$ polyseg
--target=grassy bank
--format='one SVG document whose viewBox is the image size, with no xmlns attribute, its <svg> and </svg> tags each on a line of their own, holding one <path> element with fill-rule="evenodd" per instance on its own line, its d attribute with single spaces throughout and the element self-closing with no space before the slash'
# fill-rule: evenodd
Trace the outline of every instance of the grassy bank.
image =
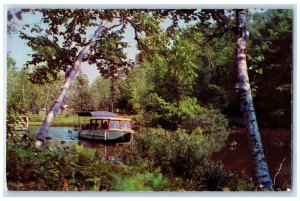
<svg viewBox="0 0 300 201">
<path fill-rule="evenodd" d="M 79 122 L 78 117 L 76 113 L 72 113 L 67 111 L 63 111 L 65 112 L 58 114 L 51 125 L 52 126 L 67 126 L 74 127 L 79 125 Z M 29 117 L 29 126 L 40 126 L 43 122 L 45 115 L 45 111 L 43 111 L 38 114 L 40 115 L 33 115 L 32 113 L 28 113 L 25 115 Z M 127 118 L 133 118 L 133 116 L 124 116 Z"/>
<path fill-rule="evenodd" d="M 52 124 L 52 126 L 77 126 L 79 122 L 78 123 L 78 119 L 77 114 L 74 114 L 66 111 L 62 113 L 61 113 L 58 115 L 57 115 Z M 40 112 L 39 115 L 34 115 L 30 113 L 26 114 L 29 118 L 29 126 L 40 126 L 43 122 L 45 116 L 45 112 L 43 111 L 44 112 Z"/>
</svg>

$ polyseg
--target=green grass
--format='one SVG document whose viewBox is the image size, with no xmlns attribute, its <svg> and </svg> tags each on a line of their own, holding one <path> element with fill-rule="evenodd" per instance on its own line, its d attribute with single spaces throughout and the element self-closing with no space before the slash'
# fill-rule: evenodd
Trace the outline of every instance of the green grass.
<svg viewBox="0 0 300 201">
<path fill-rule="evenodd" d="M 72 113 L 67 111 L 62 112 L 64 113 L 59 113 L 54 120 L 51 126 L 78 126 L 79 123 L 77 114 Z M 26 114 L 29 118 L 29 126 L 40 126 L 43 122 L 45 115 L 45 111 L 42 111 L 38 114 L 40 115 L 33 115 L 32 113 L 28 113 Z M 123 115 L 126 118 L 133 118 L 133 116 Z"/>
<path fill-rule="evenodd" d="M 65 111 L 65 112 L 58 114 L 54 120 L 52 124 L 52 126 L 77 126 L 79 122 L 78 123 L 78 118 L 76 114 L 74 114 Z M 29 118 L 29 126 L 40 126 L 43 122 L 45 114 L 45 112 L 40 112 L 40 114 L 38 115 L 34 115 L 30 113 L 26 114 Z"/>
</svg>

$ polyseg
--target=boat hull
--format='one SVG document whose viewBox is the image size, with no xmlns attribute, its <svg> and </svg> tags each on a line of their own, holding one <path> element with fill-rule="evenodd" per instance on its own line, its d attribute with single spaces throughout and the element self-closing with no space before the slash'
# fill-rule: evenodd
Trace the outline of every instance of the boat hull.
<svg viewBox="0 0 300 201">
<path fill-rule="evenodd" d="M 83 140 L 98 141 L 114 141 L 118 140 L 131 141 L 133 136 L 133 131 L 131 130 L 125 130 L 127 131 L 121 130 L 80 130 L 78 134 L 78 138 Z"/>
</svg>

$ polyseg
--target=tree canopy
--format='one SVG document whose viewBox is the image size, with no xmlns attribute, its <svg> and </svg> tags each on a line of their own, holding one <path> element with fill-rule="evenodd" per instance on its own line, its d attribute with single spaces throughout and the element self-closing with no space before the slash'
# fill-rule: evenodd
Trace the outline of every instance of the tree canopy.
<svg viewBox="0 0 300 201">
<path fill-rule="evenodd" d="M 90 9 L 25 9 L 14 12 L 9 10 L 10 19 L 22 19 L 22 14 L 27 13 L 41 16 L 41 23 L 25 25 L 19 36 L 28 41 L 28 45 L 33 51 L 32 60 L 25 63 L 28 69 L 31 65 L 35 69 L 27 71 L 31 82 L 40 84 L 56 80 L 62 71 L 68 71 L 77 54 L 88 42 L 91 32 L 103 21 L 117 26 L 104 32 L 83 61 L 97 65 L 100 74 L 105 78 L 117 79 L 124 77 L 119 81 L 114 82 L 117 88 L 115 92 L 122 90 L 121 97 L 116 97 L 115 104 L 121 108 L 127 108 L 127 112 L 131 113 L 140 109 L 141 100 L 143 96 L 137 98 L 137 92 L 142 90 L 146 94 L 152 91 L 165 101 L 172 103 L 177 102 L 186 96 L 195 97 L 200 104 L 213 106 L 219 108 L 226 114 L 235 116 L 239 111 L 237 96 L 233 88 L 235 81 L 234 37 L 235 25 L 232 10 L 214 9 L 146 9 L 142 10 L 132 9 L 110 9 L 106 10 Z M 274 10 L 270 9 L 258 12 L 252 11 L 249 16 L 250 28 L 250 37 L 247 58 L 249 65 L 249 73 L 255 104 L 258 108 L 258 117 L 263 119 L 266 126 L 279 121 L 284 125 L 288 125 L 290 121 L 291 106 L 289 102 L 291 98 L 291 48 L 292 14 L 291 10 Z M 130 28 L 133 30 L 133 37 L 137 42 L 138 54 L 135 61 L 128 59 L 124 49 L 129 46 L 128 42 L 124 42 L 124 38 Z M 132 88 L 136 81 L 143 79 L 147 89 L 138 89 L 144 85 L 139 85 L 137 89 Z M 270 94 L 275 97 L 273 103 L 267 103 Z M 140 73 L 139 78 L 130 78 Z"/>
</svg>

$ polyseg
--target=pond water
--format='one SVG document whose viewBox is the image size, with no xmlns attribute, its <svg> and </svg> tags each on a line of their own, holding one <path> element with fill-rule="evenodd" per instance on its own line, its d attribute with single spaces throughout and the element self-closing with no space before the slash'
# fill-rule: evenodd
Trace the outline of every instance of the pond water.
<svg viewBox="0 0 300 201">
<path fill-rule="evenodd" d="M 260 130 L 265 154 L 269 169 L 270 175 L 276 187 L 279 187 L 283 189 L 290 187 L 291 181 L 291 174 L 292 170 L 291 161 L 292 152 L 291 149 L 291 129 L 279 128 L 264 128 Z M 246 175 L 250 177 L 254 176 L 251 153 L 249 148 L 246 129 L 242 128 L 234 128 L 226 143 L 227 145 L 218 152 L 212 154 L 211 159 L 215 161 L 219 161 L 225 165 L 225 169 L 242 175 Z M 88 147 L 96 148 L 103 151 L 103 152 L 108 158 L 113 157 L 117 149 L 125 143 L 103 143 L 79 140 L 77 136 L 78 131 L 71 127 L 52 127 L 49 129 L 48 136 L 52 139 L 48 140 L 52 143 L 59 145 L 61 144 L 66 145 L 70 145 L 76 142 Z M 30 131 L 34 133 L 38 131 L 38 127 L 31 127 Z M 277 175 L 277 171 L 281 164 L 281 169 Z"/>
<path fill-rule="evenodd" d="M 292 174 L 291 158 L 292 154 L 291 145 L 292 140 L 291 135 L 291 129 L 279 128 L 264 128 L 260 130 L 262 141 L 264 147 L 264 151 L 270 174 L 272 180 L 275 187 L 285 189 L 291 185 L 291 172 Z M 246 175 L 250 177 L 254 177 L 254 170 L 252 162 L 252 158 L 248 143 L 247 132 L 245 128 L 234 128 L 228 139 L 225 147 L 223 147 L 221 151 L 212 154 L 211 158 L 215 161 L 219 161 L 223 163 L 226 169 L 237 173 Z M 280 166 L 281 164 L 281 169 L 278 173 Z"/>
<path fill-rule="evenodd" d="M 74 127 L 50 127 L 47 136 L 48 137 L 47 141 L 53 144 L 66 146 L 71 145 L 75 143 L 81 144 L 84 146 L 92 148 L 97 148 L 98 150 L 102 150 L 103 152 L 108 158 L 113 157 L 115 152 L 117 148 L 123 145 L 125 143 L 119 142 L 121 143 L 105 143 L 88 141 L 80 140 L 78 138 L 78 130 L 74 129 Z M 29 130 L 31 133 L 35 133 L 38 131 L 39 127 L 30 127 Z"/>
</svg>

